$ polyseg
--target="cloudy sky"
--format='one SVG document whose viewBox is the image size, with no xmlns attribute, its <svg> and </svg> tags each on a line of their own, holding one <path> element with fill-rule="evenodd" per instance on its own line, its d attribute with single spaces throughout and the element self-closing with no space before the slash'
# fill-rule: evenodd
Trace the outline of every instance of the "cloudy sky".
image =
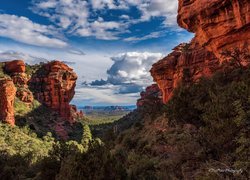
<svg viewBox="0 0 250 180">
<path fill-rule="evenodd" d="M 73 68 L 78 75 L 76 94 L 72 102 L 80 106 L 85 105 L 134 105 L 139 96 L 139 92 L 152 83 L 152 79 L 149 72 L 152 65 L 170 52 L 172 48 L 180 43 L 189 41 L 193 35 L 179 28 L 176 22 L 177 6 L 177 0 L 0 0 L 0 61 L 19 59 L 23 59 L 27 62 L 33 64 L 44 61 L 57 59 L 63 61 Z"/>
</svg>

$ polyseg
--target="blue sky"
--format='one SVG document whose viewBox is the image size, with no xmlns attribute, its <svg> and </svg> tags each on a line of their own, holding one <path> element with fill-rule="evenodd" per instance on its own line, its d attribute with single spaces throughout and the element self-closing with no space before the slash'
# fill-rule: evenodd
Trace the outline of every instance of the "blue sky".
<svg viewBox="0 0 250 180">
<path fill-rule="evenodd" d="M 77 83 L 76 94 L 72 102 L 78 105 L 128 105 L 135 104 L 136 100 L 139 96 L 139 92 L 152 83 L 152 79 L 148 71 L 153 64 L 170 52 L 172 48 L 180 43 L 189 41 L 193 35 L 179 28 L 176 22 L 177 6 L 177 1 L 171 0 L 21 0 L 0 0 L 0 60 L 4 61 L 19 58 L 23 59 L 29 63 L 36 63 L 42 61 L 58 59 L 64 61 L 75 70 L 79 77 Z"/>
</svg>

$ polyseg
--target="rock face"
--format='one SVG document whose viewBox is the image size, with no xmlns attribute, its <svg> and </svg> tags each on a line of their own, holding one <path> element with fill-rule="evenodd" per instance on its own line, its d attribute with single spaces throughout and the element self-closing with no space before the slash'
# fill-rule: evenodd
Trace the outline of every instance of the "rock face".
<svg viewBox="0 0 250 180">
<path fill-rule="evenodd" d="M 179 0 L 178 20 L 178 24 L 189 31 L 195 33 L 197 41 L 202 46 L 206 47 L 210 51 L 214 53 L 222 62 L 225 59 L 220 55 L 223 51 L 227 50 L 231 51 L 236 48 L 241 49 L 245 49 L 250 52 L 250 0 Z"/>
<path fill-rule="evenodd" d="M 6 72 L 9 73 L 24 73 L 25 71 L 25 64 L 23 60 L 12 60 L 14 61 L 7 62 L 5 63 L 5 67 L 4 67 Z"/>
<path fill-rule="evenodd" d="M 0 81 L 0 120 L 9 124 L 13 125 L 15 124 L 14 111 L 14 101 L 16 93 L 16 88 L 13 82 L 10 78 L 1 78 Z"/>
<path fill-rule="evenodd" d="M 26 67 L 24 61 L 22 60 L 12 60 L 14 61 L 5 62 L 4 70 L 7 74 L 11 76 L 11 78 L 17 89 L 16 96 L 17 97 L 22 101 L 28 105 L 29 105 L 33 102 L 34 98 L 32 92 L 29 90 L 28 85 L 29 78 L 25 72 Z"/>
<path fill-rule="evenodd" d="M 204 48 L 199 45 L 194 38 L 190 44 L 183 43 L 173 49 L 174 51 L 166 57 L 158 62 L 154 64 L 150 72 L 154 79 L 157 83 L 163 94 L 163 102 L 166 103 L 171 97 L 175 88 L 182 82 L 186 83 L 191 82 L 196 82 L 199 78 L 203 76 L 207 77 L 212 75 L 215 71 L 219 69 L 219 60 L 215 57 L 213 53 L 211 53 Z"/>
<path fill-rule="evenodd" d="M 70 124 L 74 122 L 74 119 L 71 114 L 71 105 L 69 104 L 73 97 L 75 93 L 74 89 L 76 84 L 77 76 L 75 72 L 70 68 L 66 65 L 59 61 L 52 61 L 52 62 L 45 64 L 34 74 L 32 76 L 29 83 L 31 89 L 36 99 L 43 104 L 53 110 L 58 112 L 61 117 L 65 119 L 69 120 Z"/>
<path fill-rule="evenodd" d="M 161 91 L 158 86 L 157 84 L 152 84 L 151 86 L 147 87 L 145 91 L 141 92 L 141 98 L 137 100 L 137 107 L 141 107 L 145 105 L 145 104 L 149 105 L 151 104 L 153 105 L 162 103 L 162 95 Z"/>
</svg>

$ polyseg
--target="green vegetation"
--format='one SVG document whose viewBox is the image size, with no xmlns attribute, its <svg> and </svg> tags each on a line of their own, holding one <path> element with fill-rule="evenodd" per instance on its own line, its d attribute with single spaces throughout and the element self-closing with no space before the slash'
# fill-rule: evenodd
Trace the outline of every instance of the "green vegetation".
<svg viewBox="0 0 250 180">
<path fill-rule="evenodd" d="M 42 65 L 41 64 L 37 64 L 33 65 L 26 64 L 25 67 L 26 65 L 26 72 L 25 73 L 29 76 L 30 76 L 36 72 Z"/>
<path fill-rule="evenodd" d="M 94 125 L 110 124 L 115 123 L 113 122 L 117 121 L 127 114 L 128 114 L 128 111 L 117 111 L 119 112 L 113 111 L 107 111 L 109 112 L 104 111 L 92 110 L 92 111 L 87 113 L 86 115 L 86 119 L 84 119 L 84 123 L 89 125 L 96 126 Z"/>
<path fill-rule="evenodd" d="M 41 104 L 36 100 L 34 100 L 30 106 L 29 106 L 25 103 L 20 100 L 16 97 L 14 102 L 15 116 L 18 117 L 23 117 L 27 115 L 27 114 L 32 112 L 34 109 L 38 108 Z"/>
<path fill-rule="evenodd" d="M 123 115 L 87 115 L 87 117 L 84 121 L 84 123 L 85 123 L 89 125 L 96 125 L 107 124 L 111 124 L 123 117 Z"/>
<path fill-rule="evenodd" d="M 0 123 L 0 143 L 1 147 L 0 152 L 0 180 L 19 179 L 55 179 L 57 175 L 60 179 L 64 179 L 62 175 L 66 173 L 71 176 L 70 171 L 67 167 L 73 169 L 75 164 L 74 160 L 75 160 L 80 156 L 86 156 L 85 154 L 89 153 L 89 149 L 95 149 L 103 145 L 100 139 L 96 139 L 92 137 L 89 127 L 85 126 L 86 132 L 83 133 L 82 143 L 78 143 L 74 141 L 61 142 L 57 141 L 53 138 L 51 133 L 49 133 L 45 136 L 41 138 L 37 137 L 35 133 L 27 127 L 22 128 L 9 126 L 9 125 Z"/>
<path fill-rule="evenodd" d="M 68 141 L 57 141 L 50 123 L 54 120 L 57 115 L 35 101 L 32 106 L 28 107 L 18 99 L 15 100 L 16 122 L 20 127 L 11 127 L 0 123 L 0 179 L 56 179 L 60 180 L 83 179 L 192 179 L 200 180 L 207 179 L 249 179 L 250 165 L 249 160 L 250 138 L 250 68 L 237 67 L 226 69 L 215 74 L 210 78 L 204 78 L 193 84 L 182 85 L 176 89 L 172 98 L 165 106 L 146 104 L 138 109 L 119 120 L 112 123 L 102 119 L 90 122 L 87 118 L 78 123 L 75 129 L 69 125 L 63 124 L 71 130 Z M 239 173 L 225 172 L 215 172 L 219 170 L 234 170 Z M 98 131 L 103 133 L 102 140 L 97 138 Z"/>
<path fill-rule="evenodd" d="M 0 62 L 0 78 L 10 78 L 9 75 L 7 75 L 4 71 L 4 65 L 6 65 L 2 62 Z"/>
</svg>

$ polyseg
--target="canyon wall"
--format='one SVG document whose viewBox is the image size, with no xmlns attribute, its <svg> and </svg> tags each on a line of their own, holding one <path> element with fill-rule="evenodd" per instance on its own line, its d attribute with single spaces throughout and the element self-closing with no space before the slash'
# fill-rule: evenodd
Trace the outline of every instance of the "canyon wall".
<svg viewBox="0 0 250 180">
<path fill-rule="evenodd" d="M 195 33 L 197 42 L 208 50 L 212 52 L 222 61 L 225 60 L 221 54 L 223 51 L 227 50 L 231 51 L 236 48 L 241 49 L 246 49 L 249 53 L 250 49 L 250 0 L 179 0 L 178 20 L 178 24 L 182 27 L 191 32 Z"/>
<path fill-rule="evenodd" d="M 231 55 L 236 52 L 250 52 L 250 0 L 179 0 L 178 20 L 178 24 L 189 31 L 195 33 L 195 36 L 190 43 L 183 43 L 173 49 L 173 52 L 152 66 L 151 73 L 156 83 L 157 83 L 163 94 L 163 102 L 166 103 L 171 97 L 175 88 L 181 83 L 196 82 L 201 77 L 209 77 L 216 71 L 222 68 L 221 63 L 232 59 Z M 243 66 L 249 64 L 249 59 L 240 56 L 240 62 Z M 224 54 L 229 53 L 226 57 Z"/>
<path fill-rule="evenodd" d="M 208 51 L 197 43 L 195 39 L 189 44 L 185 43 L 181 44 L 174 48 L 173 52 L 166 57 L 154 64 L 151 70 L 151 73 L 154 79 L 157 83 L 163 94 L 163 102 L 166 103 L 171 97 L 175 88 L 182 82 L 193 82 L 197 81 L 200 77 L 205 76 L 209 76 L 213 74 L 219 67 L 219 61 L 214 55 L 214 54 Z"/>
</svg>

